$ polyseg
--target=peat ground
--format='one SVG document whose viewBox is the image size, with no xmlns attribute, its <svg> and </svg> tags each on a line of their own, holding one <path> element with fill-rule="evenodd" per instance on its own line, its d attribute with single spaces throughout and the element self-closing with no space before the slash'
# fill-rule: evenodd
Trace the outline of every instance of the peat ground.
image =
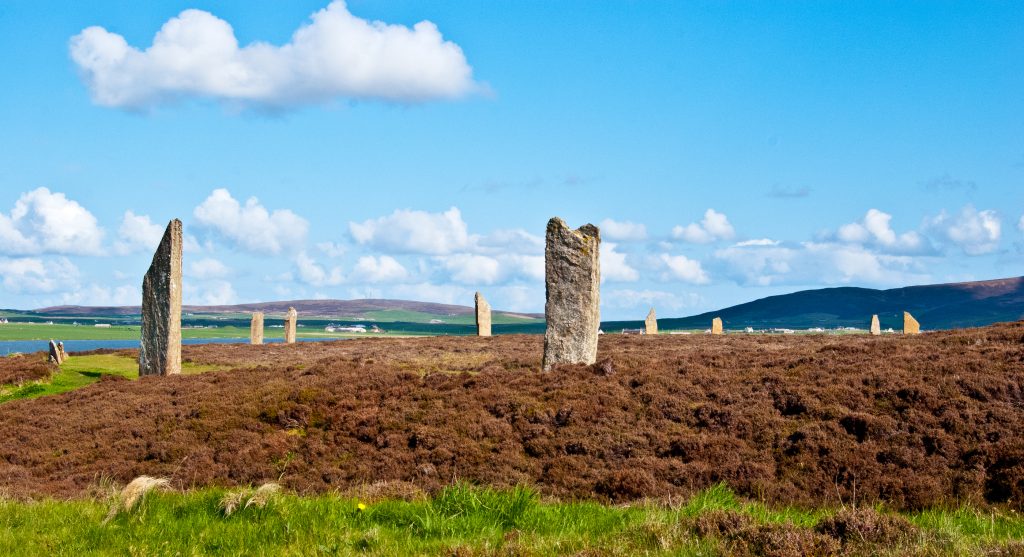
<svg viewBox="0 0 1024 557">
<path fill-rule="evenodd" d="M 614 501 L 682 497 L 723 482 L 741 496 L 771 504 L 826 506 L 879 503 L 903 510 L 958 504 L 1003 504 L 1024 510 L 1024 322 L 917 336 L 602 336 L 596 366 L 568 366 L 540 374 L 541 336 L 395 338 L 281 345 L 196 345 L 182 349 L 188 362 L 232 368 L 198 375 L 130 380 L 114 377 L 65 394 L 0 404 L 0 490 L 13 497 L 78 497 L 105 480 L 124 483 L 141 474 L 168 477 L 179 488 L 257 484 L 273 479 L 300 493 L 326 492 L 384 481 L 405 481 L 432 492 L 458 481 L 501 487 L 527 484 L 552 497 Z"/>
</svg>

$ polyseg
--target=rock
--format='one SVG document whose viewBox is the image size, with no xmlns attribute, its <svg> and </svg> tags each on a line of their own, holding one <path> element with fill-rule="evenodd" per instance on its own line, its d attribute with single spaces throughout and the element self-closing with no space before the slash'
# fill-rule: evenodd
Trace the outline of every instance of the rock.
<svg viewBox="0 0 1024 557">
<path fill-rule="evenodd" d="M 654 308 L 651 308 L 645 320 L 645 334 L 650 335 L 658 335 L 658 328 L 656 314 Z"/>
<path fill-rule="evenodd" d="M 62 341 L 58 341 L 57 346 L 57 350 L 60 355 L 61 363 L 62 363 L 68 359 L 67 353 L 65 352 L 64 345 Z"/>
<path fill-rule="evenodd" d="M 54 340 L 51 339 L 49 342 L 49 362 L 59 366 L 63 363 L 63 359 L 60 350 Z"/>
<path fill-rule="evenodd" d="M 908 312 L 904 312 L 904 316 L 903 335 L 915 335 L 920 333 L 920 326 L 917 320 Z"/>
<path fill-rule="evenodd" d="M 296 341 L 297 313 L 294 307 L 290 307 L 285 318 L 284 325 L 285 343 L 289 344 L 297 342 Z"/>
<path fill-rule="evenodd" d="M 872 316 L 870 328 L 870 334 L 876 336 L 881 334 L 880 324 L 879 319 L 877 314 Z"/>
<path fill-rule="evenodd" d="M 599 256 L 600 236 L 599 229 L 590 223 L 572 231 L 560 218 L 555 217 L 548 222 L 546 232 L 545 264 L 546 298 L 545 312 L 546 328 L 544 343 L 543 368 L 547 372 L 554 364 L 571 363 L 592 364 L 596 362 L 598 333 L 600 324 L 600 265 Z"/>
<path fill-rule="evenodd" d="M 715 317 L 712 323 L 711 334 L 716 335 L 723 335 L 723 323 L 721 318 Z"/>
<path fill-rule="evenodd" d="M 491 307 L 480 292 L 475 292 L 475 310 L 477 330 L 478 336 L 485 337 L 491 336 Z"/>
<path fill-rule="evenodd" d="M 256 311 L 252 315 L 250 329 L 250 344 L 255 345 L 259 345 L 263 344 L 264 334 L 264 313 Z"/>
<path fill-rule="evenodd" d="M 175 218 L 168 225 L 153 258 L 152 263 L 144 278 L 142 289 L 142 318 L 139 360 L 139 376 L 177 374 L 181 372 L 181 330 L 182 222 Z"/>
</svg>

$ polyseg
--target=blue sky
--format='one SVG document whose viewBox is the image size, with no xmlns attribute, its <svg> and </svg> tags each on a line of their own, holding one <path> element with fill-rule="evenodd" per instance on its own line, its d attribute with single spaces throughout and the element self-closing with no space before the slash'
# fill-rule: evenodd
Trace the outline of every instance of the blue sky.
<svg viewBox="0 0 1024 557">
<path fill-rule="evenodd" d="M 603 229 L 603 317 L 640 319 L 653 304 L 662 316 L 684 315 L 805 288 L 844 285 L 879 287 L 1024 275 L 1024 7 L 1015 2 L 410 2 L 406 1 L 148 2 L 143 9 L 121 2 L 41 2 L 16 0 L 0 4 L 0 63 L 6 76 L 0 97 L 0 307 L 31 308 L 57 304 L 134 304 L 157 236 L 170 218 L 181 217 L 187 230 L 186 303 L 227 303 L 292 298 L 390 297 L 471 304 L 473 290 L 482 290 L 498 309 L 543 311 L 542 235 L 547 218 L 558 215 L 575 227 L 591 221 Z"/>
</svg>

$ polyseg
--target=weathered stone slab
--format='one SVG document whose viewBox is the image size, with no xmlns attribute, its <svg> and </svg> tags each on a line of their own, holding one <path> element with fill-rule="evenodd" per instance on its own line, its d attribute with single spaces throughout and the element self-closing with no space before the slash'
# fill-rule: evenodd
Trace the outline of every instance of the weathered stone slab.
<svg viewBox="0 0 1024 557">
<path fill-rule="evenodd" d="M 491 307 L 480 292 L 475 292 L 475 310 L 477 330 L 478 336 L 485 337 L 491 336 Z"/>
<path fill-rule="evenodd" d="M 297 313 L 294 307 L 290 307 L 285 318 L 284 326 L 285 342 L 287 344 L 296 343 Z"/>
<path fill-rule="evenodd" d="M 55 341 L 51 339 L 49 342 L 49 362 L 58 365 L 58 366 L 62 364 L 64 360 L 60 349 Z"/>
<path fill-rule="evenodd" d="M 715 317 L 712 322 L 711 334 L 716 335 L 722 335 L 724 331 L 723 330 L 723 323 L 721 318 Z"/>
<path fill-rule="evenodd" d="M 554 365 L 564 363 L 592 364 L 596 362 L 598 335 L 600 324 L 600 263 L 599 259 L 600 233 L 596 226 L 587 224 L 574 231 L 559 218 L 555 217 L 548 222 L 546 232 L 545 263 L 546 297 L 545 313 L 546 321 L 543 363 L 543 370 L 548 371 Z"/>
<path fill-rule="evenodd" d="M 62 363 L 68 359 L 67 353 L 65 352 L 64 345 L 62 341 L 57 341 L 57 350 L 60 355 L 60 358 Z"/>
<path fill-rule="evenodd" d="M 876 336 L 880 336 L 881 332 L 879 319 L 877 314 L 872 316 L 870 328 L 870 334 Z"/>
<path fill-rule="evenodd" d="M 142 318 L 139 369 L 140 376 L 177 374 L 181 372 L 181 324 L 182 222 L 175 218 L 168 225 L 143 281 L 142 292 Z"/>
<path fill-rule="evenodd" d="M 915 335 L 920 333 L 920 325 L 918 321 L 908 312 L 904 312 L 904 318 L 903 335 Z"/>
<path fill-rule="evenodd" d="M 658 335 L 658 328 L 656 314 L 654 308 L 651 308 L 645 320 L 645 334 L 650 335 Z"/>
<path fill-rule="evenodd" d="M 264 336 L 264 316 L 263 312 L 257 312 L 252 313 L 250 332 L 250 344 L 255 345 L 259 345 L 263 344 Z"/>
</svg>

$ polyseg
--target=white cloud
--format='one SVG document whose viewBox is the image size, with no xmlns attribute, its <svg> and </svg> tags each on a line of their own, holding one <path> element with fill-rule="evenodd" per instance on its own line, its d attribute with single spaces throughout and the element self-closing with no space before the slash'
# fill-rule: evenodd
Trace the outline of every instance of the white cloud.
<svg viewBox="0 0 1024 557">
<path fill-rule="evenodd" d="M 141 302 L 141 292 L 137 287 L 129 285 L 121 285 L 113 288 L 92 284 L 62 295 L 62 303 L 68 305 L 101 306 L 138 306 Z"/>
<path fill-rule="evenodd" d="M 645 312 L 648 307 L 655 307 L 664 318 L 663 310 L 673 311 L 691 307 L 695 307 L 703 301 L 699 295 L 693 293 L 679 294 L 671 292 L 647 289 L 643 290 L 625 289 L 610 289 L 602 292 L 601 300 L 602 305 L 610 309 L 642 310 Z M 644 317 L 639 311 L 635 319 Z"/>
<path fill-rule="evenodd" d="M 698 261 L 690 259 L 683 255 L 674 256 L 669 254 L 661 254 L 659 259 L 665 270 L 662 276 L 663 280 L 678 280 L 693 284 L 705 284 L 709 282 L 709 278 L 703 269 L 701 263 Z"/>
<path fill-rule="evenodd" d="M 1023 232 L 1024 232 L 1024 216 L 1021 216 L 1020 220 L 1018 222 L 1018 229 Z"/>
<path fill-rule="evenodd" d="M 505 254 L 509 253 L 530 254 L 544 254 L 544 239 L 521 229 L 513 229 L 511 230 L 497 230 L 481 237 L 471 235 L 468 241 L 475 245 L 471 246 L 472 251 L 488 254 Z"/>
<path fill-rule="evenodd" d="M 844 225 L 839 228 L 836 237 L 843 242 L 857 244 L 869 244 L 893 253 L 910 253 L 919 252 L 926 249 L 927 247 L 921 235 L 913 231 L 897 234 L 890 225 L 892 215 L 873 208 L 865 214 L 861 221 Z"/>
<path fill-rule="evenodd" d="M 45 258 L 12 258 L 0 257 L 0 282 L 3 286 L 4 291 L 15 294 L 26 293 L 47 293 L 59 290 L 74 288 L 78 287 L 79 269 L 65 257 Z"/>
<path fill-rule="evenodd" d="M 300 251 L 295 258 L 295 263 L 299 278 L 303 282 L 312 286 L 334 286 L 342 283 L 344 279 L 340 267 L 334 267 L 329 271 L 320 265 L 303 251 Z"/>
<path fill-rule="evenodd" d="M 626 254 L 615 251 L 617 244 L 610 242 L 602 242 L 600 248 L 600 257 L 601 279 L 613 282 L 634 282 L 640 279 L 639 272 L 628 264 L 626 260 Z"/>
<path fill-rule="evenodd" d="M 342 256 L 347 252 L 347 247 L 341 244 L 327 241 L 329 242 L 323 242 L 316 244 L 317 248 L 323 253 L 329 257 L 338 258 Z"/>
<path fill-rule="evenodd" d="M 152 223 L 148 215 L 136 215 L 133 211 L 129 210 L 124 213 L 121 224 L 118 230 L 118 239 L 113 246 L 116 253 L 124 255 L 141 251 L 146 252 L 155 251 L 165 231 L 165 227 Z"/>
<path fill-rule="evenodd" d="M 231 269 L 217 259 L 207 257 L 205 258 L 189 262 L 186 268 L 186 275 L 192 277 L 202 280 L 215 279 L 227 277 L 231 274 Z"/>
<path fill-rule="evenodd" d="M 971 205 L 967 205 L 956 215 L 949 215 L 944 211 L 928 221 L 928 227 L 944 240 L 959 247 L 968 255 L 981 255 L 994 251 L 998 246 L 1001 235 L 1001 220 L 994 210 L 986 210 L 978 211 Z"/>
<path fill-rule="evenodd" d="M 726 215 L 709 208 L 700 223 L 691 223 L 686 226 L 675 226 L 672 230 L 672 238 L 688 242 L 704 244 L 722 240 L 729 240 L 735 236 L 735 232 Z"/>
<path fill-rule="evenodd" d="M 461 284 L 482 284 L 489 285 L 498 282 L 502 275 L 501 263 L 496 259 L 490 256 L 469 254 L 456 254 L 439 258 L 444 268 L 449 274 L 451 280 Z"/>
<path fill-rule="evenodd" d="M 221 188 L 213 191 L 203 203 L 196 207 L 193 213 L 199 225 L 215 230 L 241 248 L 256 253 L 277 253 L 303 244 L 308 228 L 308 222 L 288 209 L 281 209 L 270 212 L 260 204 L 257 198 L 251 196 L 243 206 L 233 198 L 228 190 Z"/>
<path fill-rule="evenodd" d="M 21 195 L 8 216 L 0 213 L 0 254 L 21 255 L 48 253 L 88 255 L 99 255 L 103 253 L 102 244 L 104 233 L 91 213 L 75 201 L 67 198 L 64 193 L 52 192 L 44 186 Z"/>
<path fill-rule="evenodd" d="M 442 255 L 465 250 L 470 246 L 470 237 L 465 223 L 458 208 L 453 207 L 443 213 L 432 213 L 415 210 L 396 210 L 391 215 L 367 220 L 361 223 L 349 222 L 349 228 L 353 239 L 359 244 L 394 253 L 415 253 L 437 255 Z"/>
<path fill-rule="evenodd" d="M 379 257 L 369 256 L 360 257 L 353 269 L 352 276 L 354 280 L 373 283 L 390 282 L 400 281 L 408 278 L 409 274 L 407 270 L 397 260 L 390 256 L 383 255 Z"/>
<path fill-rule="evenodd" d="M 647 239 L 647 231 L 645 225 L 626 221 L 617 221 L 610 219 L 605 219 L 599 223 L 602 239 L 627 242 L 632 241 L 641 241 Z"/>
<path fill-rule="evenodd" d="M 237 295 L 231 283 L 223 280 L 218 280 L 205 283 L 196 290 L 187 281 L 184 286 L 184 295 L 187 305 L 205 305 L 209 306 L 230 305 L 237 303 Z"/>
<path fill-rule="evenodd" d="M 209 98 L 228 102 L 279 107 L 309 103 L 322 103 L 337 98 L 376 99 L 397 102 L 414 102 L 462 97 L 481 88 L 472 79 L 472 70 L 459 46 L 444 39 L 435 24 L 424 20 L 411 27 L 361 19 L 349 13 L 344 1 L 337 0 L 311 16 L 311 21 L 297 29 L 287 44 L 280 46 L 258 41 L 241 48 L 230 24 L 207 12 L 189 8 L 166 22 L 155 36 L 152 45 L 144 50 L 130 46 L 124 37 L 98 26 L 89 27 L 70 39 L 69 50 L 96 104 L 113 107 L 140 108 L 188 97 Z"/>
</svg>

